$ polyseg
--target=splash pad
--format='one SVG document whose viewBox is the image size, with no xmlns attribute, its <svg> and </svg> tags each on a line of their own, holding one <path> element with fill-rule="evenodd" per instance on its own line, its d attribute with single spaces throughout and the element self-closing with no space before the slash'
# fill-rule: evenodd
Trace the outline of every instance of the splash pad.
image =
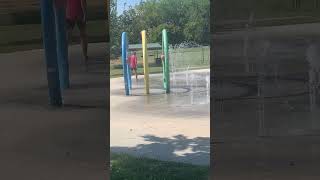
<svg viewBox="0 0 320 180">
<path fill-rule="evenodd" d="M 201 62 L 203 58 L 189 52 L 185 53 L 183 48 L 178 46 L 169 46 L 170 37 L 166 36 L 167 31 L 164 29 L 163 34 L 162 51 L 164 58 L 159 68 L 163 71 L 156 74 L 149 74 L 149 64 L 152 69 L 152 62 L 148 60 L 148 47 L 147 40 L 145 35 L 146 31 L 142 31 L 142 45 L 143 75 L 139 75 L 137 80 L 132 76 L 127 64 L 126 64 L 128 45 L 127 37 L 125 37 L 122 54 L 123 70 L 124 76 L 119 78 L 112 78 L 110 81 L 110 105 L 111 117 L 110 128 L 111 132 L 110 146 L 112 152 L 125 153 L 139 157 L 145 157 L 168 161 L 173 161 L 203 165 L 208 165 L 210 152 L 208 148 L 210 133 L 210 80 L 209 57 L 208 54 L 206 67 L 194 69 L 192 62 L 198 61 Z M 146 137 L 150 136 L 160 138 L 167 138 L 166 142 L 169 142 L 177 137 L 184 137 L 176 141 L 183 143 L 185 138 L 197 141 L 201 139 L 202 141 L 196 145 L 187 143 L 185 147 L 176 149 L 171 153 L 169 148 L 164 149 L 158 148 L 152 149 L 153 145 L 149 146 L 151 142 Z M 135 149 L 143 146 L 144 148 L 137 151 Z M 201 50 L 195 50 L 201 54 Z M 196 149 L 202 149 L 201 153 Z M 209 46 L 206 51 L 209 52 Z"/>
<path fill-rule="evenodd" d="M 162 74 L 153 74 L 149 75 L 148 51 L 146 34 L 145 30 L 141 32 L 142 42 L 142 54 L 144 75 L 140 75 L 137 81 L 132 80 L 132 74 L 129 66 L 127 62 L 128 56 L 128 39 L 126 31 L 122 33 L 122 58 L 124 86 L 124 91 L 126 96 L 148 96 L 148 99 L 157 99 L 161 98 L 168 99 L 172 104 L 179 105 L 210 104 L 210 71 L 208 67 L 197 70 L 193 70 L 190 64 L 186 60 L 187 58 L 181 49 L 188 44 L 184 43 L 169 47 L 169 41 L 166 29 L 162 30 L 162 53 L 164 57 L 162 61 Z M 114 91 L 118 96 L 124 93 Z M 198 61 L 201 61 L 200 57 Z M 197 62 L 197 59 L 193 60 Z"/>
</svg>

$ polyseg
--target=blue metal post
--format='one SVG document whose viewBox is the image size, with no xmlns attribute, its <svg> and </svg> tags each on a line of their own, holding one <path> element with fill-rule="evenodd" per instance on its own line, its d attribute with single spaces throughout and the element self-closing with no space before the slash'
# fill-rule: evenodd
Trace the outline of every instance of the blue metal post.
<svg viewBox="0 0 320 180">
<path fill-rule="evenodd" d="M 57 53 L 59 70 L 60 86 L 62 90 L 65 89 L 69 88 L 70 84 L 69 78 L 69 74 L 68 53 L 68 44 L 67 40 L 66 21 L 66 5 L 65 1 L 58 1 L 56 0 L 55 9 L 55 19 L 56 29 L 57 49 Z"/>
<path fill-rule="evenodd" d="M 128 80 L 129 90 L 131 95 L 132 85 L 132 78 L 131 80 L 132 77 L 131 68 L 129 64 L 127 64 L 127 68 L 128 72 L 127 74 Z M 127 59 L 128 57 L 129 51 L 128 53 L 129 47 L 129 41 L 127 37 L 127 48 L 126 46 L 127 52 Z"/>
<path fill-rule="evenodd" d="M 128 72 L 127 55 L 127 34 L 128 33 L 124 32 L 122 34 L 122 58 L 123 70 L 123 74 L 125 85 L 125 93 L 127 96 L 130 95 L 129 85 L 128 78 Z"/>
<path fill-rule="evenodd" d="M 132 87 L 132 75 L 131 68 L 129 64 L 127 64 L 127 68 L 128 72 L 127 74 L 128 78 L 129 89 L 131 93 Z M 128 52 L 129 48 L 128 45 L 129 47 L 128 39 L 127 37 L 127 58 L 128 56 Z"/>
<path fill-rule="evenodd" d="M 53 0 L 41 0 L 41 8 L 42 22 L 43 36 L 43 40 L 45 55 L 47 70 L 47 77 L 49 90 L 49 94 L 50 104 L 56 106 L 62 106 L 62 98 L 59 80 L 59 74 L 57 58 L 55 30 L 54 10 L 53 5 Z"/>
<path fill-rule="evenodd" d="M 131 69 L 129 64 L 127 64 L 127 72 L 128 86 L 131 91 L 132 87 L 132 80 L 131 77 L 132 79 Z"/>
</svg>

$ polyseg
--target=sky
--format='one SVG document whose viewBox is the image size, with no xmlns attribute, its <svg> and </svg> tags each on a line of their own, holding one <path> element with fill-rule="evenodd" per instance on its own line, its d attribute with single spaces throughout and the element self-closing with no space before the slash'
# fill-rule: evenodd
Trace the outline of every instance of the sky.
<svg viewBox="0 0 320 180">
<path fill-rule="evenodd" d="M 122 13 L 124 10 L 124 3 L 126 3 L 125 8 L 126 9 L 128 9 L 130 5 L 133 6 L 140 3 L 141 0 L 117 0 L 117 10 L 118 14 L 122 14 Z"/>
</svg>

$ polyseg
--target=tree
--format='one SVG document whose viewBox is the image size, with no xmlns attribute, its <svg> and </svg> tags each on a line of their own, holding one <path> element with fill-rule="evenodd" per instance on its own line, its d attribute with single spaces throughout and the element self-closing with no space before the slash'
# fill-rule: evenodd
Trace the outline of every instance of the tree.
<svg viewBox="0 0 320 180">
<path fill-rule="evenodd" d="M 199 44 L 209 44 L 209 24 L 210 4 L 210 0 L 147 0 L 140 3 L 134 7 L 131 7 L 120 15 L 117 16 L 116 8 L 113 9 L 111 17 L 111 38 L 113 47 L 120 49 L 121 32 L 127 32 L 129 36 L 129 43 L 140 43 L 141 39 L 140 32 L 143 30 L 147 30 L 148 42 L 161 42 L 162 38 L 161 33 L 163 29 L 167 29 L 171 44 L 178 44 L 185 41 L 193 41 Z M 116 4 L 113 4 L 112 7 L 116 7 Z M 114 0 L 110 2 L 116 2 Z"/>
<path fill-rule="evenodd" d="M 110 24 L 109 28 L 110 36 L 110 50 L 111 54 L 110 54 L 112 58 L 113 58 L 119 55 L 120 53 L 119 49 L 120 45 L 120 40 L 119 42 L 120 36 L 120 34 L 118 33 L 120 29 L 119 30 L 119 26 L 118 22 L 119 22 L 117 14 L 117 1 L 115 0 L 110 0 Z"/>
</svg>

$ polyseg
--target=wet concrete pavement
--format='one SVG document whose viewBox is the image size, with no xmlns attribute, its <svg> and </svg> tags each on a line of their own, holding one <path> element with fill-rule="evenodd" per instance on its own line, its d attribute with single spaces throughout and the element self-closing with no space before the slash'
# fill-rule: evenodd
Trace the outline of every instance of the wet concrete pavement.
<svg viewBox="0 0 320 180">
<path fill-rule="evenodd" d="M 210 151 L 210 143 L 209 136 L 210 132 L 209 103 L 209 77 L 209 69 L 203 69 L 205 70 L 189 71 L 189 75 L 183 72 L 175 74 L 171 73 L 171 87 L 172 93 L 166 94 L 162 87 L 162 75 L 158 74 L 150 75 L 150 95 L 144 95 L 144 89 L 143 76 L 139 76 L 138 82 L 133 77 L 133 88 L 131 96 L 125 96 L 123 78 L 114 78 L 110 80 L 111 87 L 110 88 L 111 138 L 110 144 L 112 152 L 125 153 L 140 157 L 146 157 L 168 161 L 172 161 L 202 165 L 209 165 Z"/>
<path fill-rule="evenodd" d="M 306 24 L 248 29 L 248 31 L 228 32 L 214 35 L 213 51 L 212 68 L 213 72 L 211 101 L 212 109 L 211 136 L 212 150 L 213 178 L 218 179 L 258 179 L 318 179 L 320 175 L 316 164 L 320 159 L 320 124 L 319 117 L 320 113 L 319 102 L 319 65 L 320 25 L 316 24 Z"/>
</svg>

